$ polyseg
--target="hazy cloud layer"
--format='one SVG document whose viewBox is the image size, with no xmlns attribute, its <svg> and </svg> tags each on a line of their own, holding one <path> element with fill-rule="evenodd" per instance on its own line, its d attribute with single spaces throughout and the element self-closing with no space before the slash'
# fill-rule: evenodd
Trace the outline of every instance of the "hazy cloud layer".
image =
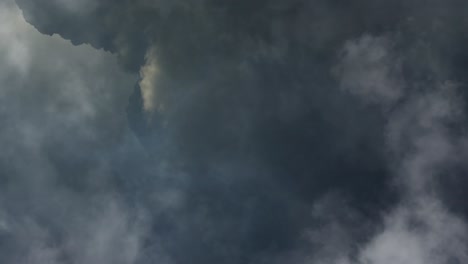
<svg viewBox="0 0 468 264">
<path fill-rule="evenodd" d="M 0 157 L 0 263 L 238 263 L 439 264 L 467 262 L 467 207 L 462 200 L 467 182 L 465 116 L 468 25 L 466 1 L 348 1 L 213 0 L 193 1 L 121 0 L 79 1 L 57 0 L 15 0 L 22 12 L 10 1 L 1 2 L 0 53 L 2 61 L 0 77 L 0 141 L 3 147 Z"/>
</svg>

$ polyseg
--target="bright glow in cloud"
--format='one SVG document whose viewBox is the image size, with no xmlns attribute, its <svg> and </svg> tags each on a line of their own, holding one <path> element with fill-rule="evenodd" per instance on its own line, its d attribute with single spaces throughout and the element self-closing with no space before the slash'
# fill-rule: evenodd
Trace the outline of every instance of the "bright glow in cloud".
<svg viewBox="0 0 468 264">
<path fill-rule="evenodd" d="M 147 53 L 145 57 L 146 61 L 145 65 L 141 67 L 140 74 L 141 79 L 140 82 L 140 87 L 143 99 L 143 104 L 145 111 L 152 112 L 156 110 L 160 107 L 157 102 L 157 85 L 158 78 L 160 74 L 160 70 L 157 63 L 156 52 L 155 48 L 151 48 Z"/>
</svg>

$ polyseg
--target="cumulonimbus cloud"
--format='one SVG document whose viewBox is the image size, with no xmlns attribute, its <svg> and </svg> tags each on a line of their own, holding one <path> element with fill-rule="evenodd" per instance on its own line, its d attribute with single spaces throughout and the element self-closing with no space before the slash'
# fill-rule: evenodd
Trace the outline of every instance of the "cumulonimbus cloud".
<svg viewBox="0 0 468 264">
<path fill-rule="evenodd" d="M 464 88 L 466 64 L 466 1 L 379 1 L 361 0 L 350 3 L 336 0 L 252 1 L 209 0 L 199 1 L 104 0 L 79 2 L 36 0 L 16 0 L 26 20 L 44 34 L 58 34 L 74 44 L 84 43 L 114 53 L 123 69 L 140 76 L 127 107 L 127 94 L 119 99 L 106 89 L 107 96 L 97 97 L 80 88 L 68 92 L 81 99 L 77 105 L 65 100 L 65 106 L 73 105 L 89 114 L 69 116 L 87 137 L 99 136 L 89 144 L 72 144 L 73 140 L 54 140 L 53 168 L 74 176 L 66 178 L 71 189 L 100 191 L 107 188 L 121 196 L 117 212 L 127 212 L 124 208 L 143 207 L 148 214 L 147 235 L 139 236 L 138 253 L 132 259 L 118 258 L 122 262 L 147 263 L 157 260 L 170 263 L 373 263 L 441 263 L 465 260 L 465 219 L 468 209 L 455 201 L 466 184 L 459 176 L 467 169 L 460 161 L 464 146 Z M 94 145 L 102 147 L 106 161 L 94 172 L 108 172 L 106 177 L 89 177 L 82 181 L 73 172 L 82 164 L 93 164 Z M 130 209 L 129 223 L 117 224 L 132 234 L 134 211 Z M 112 115 L 118 104 L 127 109 L 128 127 L 121 114 Z M 121 81 L 104 81 L 103 86 L 120 89 Z M 61 157 L 62 151 L 73 154 L 74 147 L 79 155 Z M 102 126 L 93 121 L 104 112 Z M 114 135 L 113 131 L 126 140 L 115 140 Z"/>
</svg>

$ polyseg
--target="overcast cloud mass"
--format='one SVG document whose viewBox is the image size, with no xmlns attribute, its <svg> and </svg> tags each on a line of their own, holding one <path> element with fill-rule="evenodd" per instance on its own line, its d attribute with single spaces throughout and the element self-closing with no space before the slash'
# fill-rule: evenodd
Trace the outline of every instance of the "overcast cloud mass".
<svg viewBox="0 0 468 264">
<path fill-rule="evenodd" d="M 468 206 L 466 199 L 468 164 L 467 96 L 468 72 L 468 0 L 355 0 L 0 0 L 0 264 L 215 264 L 468 264 Z"/>
</svg>

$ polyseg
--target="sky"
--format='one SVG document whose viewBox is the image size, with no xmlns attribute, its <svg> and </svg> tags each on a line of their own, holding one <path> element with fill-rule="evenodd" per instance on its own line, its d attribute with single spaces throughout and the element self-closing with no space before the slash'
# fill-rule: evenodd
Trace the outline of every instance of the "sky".
<svg viewBox="0 0 468 264">
<path fill-rule="evenodd" d="M 235 0 L 0 0 L 0 263 L 51 264 L 211 264 L 468 264 L 468 206 L 465 201 L 468 184 L 467 82 L 468 58 L 468 2 L 460 0 L 355 0 Z"/>
</svg>

